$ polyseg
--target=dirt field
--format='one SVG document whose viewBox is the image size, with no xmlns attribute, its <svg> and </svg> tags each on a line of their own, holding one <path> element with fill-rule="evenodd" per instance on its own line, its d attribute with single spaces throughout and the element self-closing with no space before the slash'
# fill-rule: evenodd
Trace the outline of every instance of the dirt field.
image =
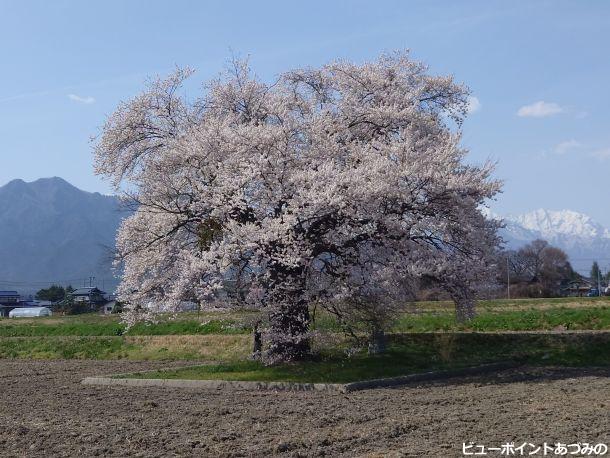
<svg viewBox="0 0 610 458">
<path fill-rule="evenodd" d="M 536 443 L 575 442 L 610 443 L 610 370 L 574 370 L 528 369 L 506 371 L 492 376 L 463 378 L 435 384 L 359 392 L 353 394 L 244 392 L 81 386 L 82 377 L 161 367 L 169 364 L 105 361 L 46 361 L 0 360 L 0 456 L 132 456 L 151 457 L 182 456 L 267 456 L 277 454 L 292 456 L 462 456 L 461 443 L 468 440 L 492 448 L 508 441 Z"/>
</svg>

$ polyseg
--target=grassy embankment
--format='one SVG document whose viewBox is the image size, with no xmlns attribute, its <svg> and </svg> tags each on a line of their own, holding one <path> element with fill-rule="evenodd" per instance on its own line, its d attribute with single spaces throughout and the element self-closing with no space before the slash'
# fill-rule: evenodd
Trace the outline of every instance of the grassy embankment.
<svg viewBox="0 0 610 458">
<path fill-rule="evenodd" d="M 415 303 L 396 323 L 389 340 L 389 352 L 384 356 L 370 357 L 361 352 L 349 358 L 345 354 L 348 344 L 338 333 L 337 323 L 330 316 L 318 314 L 315 325 L 316 330 L 325 331 L 327 338 L 314 342 L 319 351 L 318 359 L 296 365 L 285 365 L 269 368 L 247 360 L 251 343 L 249 323 L 253 312 L 185 314 L 175 320 L 167 319 L 152 325 L 140 324 L 126 331 L 117 316 L 87 315 L 14 320 L 0 320 L 0 358 L 63 358 L 186 360 L 216 361 L 222 364 L 176 372 L 163 373 L 163 377 L 214 378 L 240 380 L 332 381 L 339 382 L 409 373 L 444 368 L 459 367 L 493 361 L 517 359 L 536 364 L 583 365 L 610 365 L 610 300 L 606 298 L 582 298 L 576 299 L 514 300 L 484 301 L 479 304 L 479 316 L 467 325 L 459 325 L 455 321 L 451 304 L 442 302 Z M 571 335 L 555 331 L 564 330 L 609 330 L 596 335 Z M 532 334 L 506 335 L 505 331 L 551 331 L 551 335 Z"/>
<path fill-rule="evenodd" d="M 582 366 L 610 366 L 610 332 L 587 336 L 577 335 L 522 335 L 514 336 L 487 334 L 448 334 L 428 334 L 398 335 L 390 337 L 390 345 L 386 354 L 372 357 L 361 352 L 349 358 L 337 352 L 326 353 L 311 361 L 267 367 L 257 362 L 242 360 L 227 361 L 217 364 L 182 369 L 133 374 L 133 378 L 217 379 L 228 380 L 308 382 L 313 383 L 346 383 L 354 381 L 403 375 L 434 370 L 451 369 L 501 361 L 515 361 L 535 365 Z"/>
</svg>

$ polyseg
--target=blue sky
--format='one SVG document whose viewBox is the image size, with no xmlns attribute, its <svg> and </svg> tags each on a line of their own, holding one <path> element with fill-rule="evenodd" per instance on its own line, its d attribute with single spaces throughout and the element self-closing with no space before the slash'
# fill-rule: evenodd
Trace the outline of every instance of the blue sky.
<svg viewBox="0 0 610 458">
<path fill-rule="evenodd" d="M 608 173 L 610 166 L 610 1 L 351 1 L 264 2 L 143 1 L 0 1 L 0 48 L 3 66 L 0 75 L 0 185 L 18 177 L 26 180 L 59 175 L 82 189 L 109 193 L 109 186 L 93 175 L 90 139 L 120 101 L 129 99 L 141 90 L 147 77 L 167 74 L 176 65 L 189 65 L 197 71 L 187 93 L 195 95 L 200 83 L 218 74 L 232 55 L 250 56 L 252 68 L 267 81 L 288 68 L 322 64 L 337 57 L 362 62 L 387 51 L 410 48 L 413 57 L 429 64 L 433 74 L 452 74 L 470 87 L 479 103 L 464 125 L 464 145 L 471 149 L 470 161 L 481 162 L 488 158 L 498 162 L 496 175 L 505 181 L 504 192 L 491 207 L 499 214 L 520 213 L 539 208 L 583 211 L 610 228 Z"/>
</svg>

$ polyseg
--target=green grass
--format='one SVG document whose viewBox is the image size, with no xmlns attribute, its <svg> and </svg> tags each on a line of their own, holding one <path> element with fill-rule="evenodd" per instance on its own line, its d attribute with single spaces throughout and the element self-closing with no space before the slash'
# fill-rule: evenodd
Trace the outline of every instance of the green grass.
<svg viewBox="0 0 610 458">
<path fill-rule="evenodd" d="M 536 309 L 513 311 L 495 311 L 481 310 L 476 318 L 466 324 L 457 324 L 453 312 L 446 312 L 414 314 L 406 314 L 401 317 L 393 328 L 393 332 L 427 332 L 450 331 L 475 331 L 482 332 L 505 331 L 520 331 L 553 330 L 559 327 L 569 330 L 605 330 L 610 329 L 610 307 L 604 305 L 592 308 L 566 308 Z"/>
<path fill-rule="evenodd" d="M 0 337 L 0 358 L 43 359 L 87 359 L 110 360 L 120 359 L 139 360 L 191 360 L 220 361 L 246 359 L 251 349 L 250 337 L 245 335 L 216 335 L 182 336 L 45 336 L 23 337 Z"/>
<path fill-rule="evenodd" d="M 595 306 L 572 308 L 567 307 L 541 308 L 532 307 L 528 309 L 514 310 L 504 310 L 498 307 L 492 308 L 483 306 L 479 306 L 477 318 L 465 324 L 456 323 L 454 310 L 442 307 L 435 311 L 425 310 L 413 310 L 400 316 L 392 328 L 392 332 L 418 332 L 463 331 L 491 332 L 502 331 L 550 331 L 559 328 L 569 330 L 610 330 L 610 307 L 605 302 Z M 318 330 L 329 331 L 340 331 L 340 327 L 332 316 L 320 312 L 316 318 L 314 327 Z"/>
<path fill-rule="evenodd" d="M 221 320 L 217 319 L 203 322 L 199 322 L 194 320 L 184 321 L 167 321 L 155 324 L 138 324 L 129 329 L 126 335 L 196 335 L 219 334 L 248 334 L 252 331 L 245 325 L 235 320 Z"/>
<path fill-rule="evenodd" d="M 415 304 L 397 322 L 392 330 L 394 340 L 387 355 L 373 360 L 361 354 L 347 360 L 341 352 L 348 346 L 335 319 L 326 313 L 317 313 L 314 329 L 323 331 L 323 339 L 314 340 L 315 347 L 322 355 L 319 360 L 292 366 L 265 368 L 246 361 L 251 348 L 251 336 L 248 323 L 256 312 L 246 310 L 180 314 L 175 320 L 164 317 L 154 325 L 138 324 L 127 331 L 117 315 L 105 316 L 93 314 L 26 319 L 0 319 L 0 358 L 73 359 L 191 360 L 222 362 L 229 365 L 218 369 L 210 376 L 264 378 L 292 380 L 291 377 L 320 381 L 333 377 L 342 380 L 394 375 L 517 357 L 530 358 L 532 362 L 555 362 L 559 364 L 607 365 L 610 352 L 607 341 L 601 346 L 596 335 L 583 336 L 583 340 L 569 340 L 572 336 L 559 333 L 532 336 L 493 334 L 509 331 L 592 330 L 610 330 L 610 308 L 608 298 L 563 298 L 480 302 L 479 315 L 466 325 L 456 324 L 452 305 L 440 302 Z"/>
<path fill-rule="evenodd" d="M 52 359 L 121 359 L 134 349 L 120 337 L 103 337 L 99 338 L 85 337 L 50 337 L 17 338 L 0 338 L 0 358 Z"/>
<path fill-rule="evenodd" d="M 593 336 L 563 335 L 532 335 L 454 334 L 422 334 L 393 336 L 387 354 L 372 357 L 362 353 L 349 358 L 336 352 L 321 357 L 317 360 L 266 367 L 259 362 L 241 360 L 190 368 L 131 374 L 128 378 L 153 378 L 258 381 L 276 381 L 310 383 L 346 383 L 354 381 L 396 376 L 434 370 L 451 369 L 499 361 L 517 361 L 530 364 L 573 366 L 610 366 L 610 332 Z"/>
<path fill-rule="evenodd" d="M 533 308 L 548 307 L 591 307 L 601 305 L 610 305 L 610 296 L 602 296 L 600 297 L 567 297 L 545 298 L 528 298 L 506 299 L 478 300 L 477 303 L 478 308 L 486 309 L 490 308 L 495 309 Z M 443 300 L 441 301 L 420 301 L 415 304 L 416 307 L 422 309 L 447 310 L 449 311 L 453 309 L 453 301 Z"/>
<path fill-rule="evenodd" d="M 201 322 L 194 320 L 168 320 L 153 324 L 140 323 L 127 330 L 125 325 L 114 319 L 79 322 L 63 318 L 53 318 L 51 322 L 45 322 L 43 318 L 38 322 L 29 321 L 24 323 L 13 319 L 12 323 L 0 326 L 0 337 L 51 336 L 109 336 L 132 335 L 195 335 L 218 334 L 246 334 L 250 332 L 248 328 L 234 320 L 222 320 L 218 319 Z"/>
<path fill-rule="evenodd" d="M 610 308 L 607 298 L 588 298 L 583 302 L 582 298 L 562 298 L 540 300 L 482 301 L 478 308 L 478 316 L 466 325 L 456 324 L 453 308 L 441 303 L 434 303 L 436 308 L 431 308 L 430 303 L 419 303 L 407 313 L 403 314 L 392 329 L 392 332 L 407 332 L 472 331 L 484 332 L 507 331 L 546 331 L 558 328 L 570 330 L 610 330 Z M 248 322 L 254 312 L 248 311 L 205 314 L 198 318 L 196 314 L 179 315 L 176 319 L 162 318 L 157 324 L 138 324 L 127 330 L 117 316 L 84 315 L 30 319 L 0 319 L 0 337 L 70 336 L 177 335 L 233 335 L 250 333 Z M 330 314 L 318 312 L 313 329 L 340 333 L 340 326 Z"/>
</svg>

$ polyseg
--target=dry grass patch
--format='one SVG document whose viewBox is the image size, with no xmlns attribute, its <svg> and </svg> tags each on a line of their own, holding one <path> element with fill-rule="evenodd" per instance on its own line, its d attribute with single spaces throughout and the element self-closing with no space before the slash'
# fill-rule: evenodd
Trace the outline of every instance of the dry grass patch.
<svg viewBox="0 0 610 458">
<path fill-rule="evenodd" d="M 129 356 L 133 359 L 162 359 L 166 357 L 179 357 L 183 359 L 196 359 L 216 361 L 246 358 L 250 354 L 252 344 L 250 335 L 164 335 L 160 336 L 124 336 L 125 342 L 134 349 Z"/>
</svg>

